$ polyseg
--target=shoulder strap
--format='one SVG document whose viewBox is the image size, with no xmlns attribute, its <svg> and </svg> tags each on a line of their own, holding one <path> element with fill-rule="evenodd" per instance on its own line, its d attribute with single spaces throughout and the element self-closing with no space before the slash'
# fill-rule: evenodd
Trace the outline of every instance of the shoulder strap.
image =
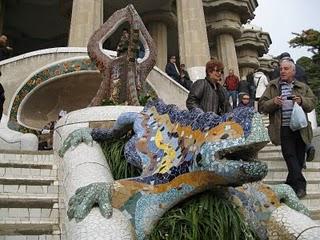
<svg viewBox="0 0 320 240">
<path fill-rule="evenodd" d="M 256 87 L 258 87 L 260 80 L 262 76 L 260 76 L 257 83 Z"/>
</svg>

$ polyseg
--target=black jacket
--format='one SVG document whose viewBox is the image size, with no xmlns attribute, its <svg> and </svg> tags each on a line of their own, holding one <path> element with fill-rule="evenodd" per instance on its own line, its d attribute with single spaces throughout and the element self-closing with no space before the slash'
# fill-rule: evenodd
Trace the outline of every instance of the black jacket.
<svg viewBox="0 0 320 240">
<path fill-rule="evenodd" d="M 170 63 L 167 63 L 165 70 L 166 73 L 175 80 L 175 81 L 180 82 L 180 76 L 179 71 L 178 73 L 174 65 L 174 64 L 169 62 Z"/>
<path fill-rule="evenodd" d="M 3 105 L 5 100 L 5 96 L 4 94 L 5 92 L 3 87 L 1 83 L 0 84 L 0 119 L 1 121 L 3 110 Z"/>
<path fill-rule="evenodd" d="M 248 80 L 241 80 L 239 83 L 238 88 L 238 92 L 241 93 L 245 93 L 249 94 L 250 92 L 250 87 L 248 82 L 246 81 Z"/>
<path fill-rule="evenodd" d="M 194 108 L 199 108 L 206 112 L 213 112 L 219 115 L 223 115 L 224 113 L 232 111 L 231 106 L 226 97 L 223 88 L 218 82 L 215 86 L 208 81 L 210 80 L 204 79 L 200 79 L 193 83 L 190 90 L 186 103 L 187 108 L 190 110 Z"/>
</svg>

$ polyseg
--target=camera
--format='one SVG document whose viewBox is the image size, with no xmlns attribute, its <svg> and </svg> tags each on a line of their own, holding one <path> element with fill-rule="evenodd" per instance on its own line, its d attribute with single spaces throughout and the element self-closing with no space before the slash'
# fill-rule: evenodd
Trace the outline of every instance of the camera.
<svg viewBox="0 0 320 240">
<path fill-rule="evenodd" d="M 287 100 L 293 100 L 294 96 L 287 96 Z"/>
</svg>

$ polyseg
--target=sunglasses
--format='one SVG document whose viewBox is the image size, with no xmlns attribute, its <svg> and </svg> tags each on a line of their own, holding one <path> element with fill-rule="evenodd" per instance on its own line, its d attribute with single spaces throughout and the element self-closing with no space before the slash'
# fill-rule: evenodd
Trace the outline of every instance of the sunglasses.
<svg viewBox="0 0 320 240">
<path fill-rule="evenodd" d="M 241 98 L 244 100 L 250 100 L 250 98 Z"/>
</svg>

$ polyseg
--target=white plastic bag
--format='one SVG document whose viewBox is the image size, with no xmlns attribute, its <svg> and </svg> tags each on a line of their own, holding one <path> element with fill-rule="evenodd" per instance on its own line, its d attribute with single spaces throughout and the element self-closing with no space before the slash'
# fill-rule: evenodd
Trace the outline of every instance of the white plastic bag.
<svg viewBox="0 0 320 240">
<path fill-rule="evenodd" d="M 308 123 L 307 120 L 306 115 L 301 106 L 299 106 L 295 101 L 293 108 L 291 117 L 290 122 L 290 127 L 292 131 L 294 131 L 307 127 Z"/>
</svg>

